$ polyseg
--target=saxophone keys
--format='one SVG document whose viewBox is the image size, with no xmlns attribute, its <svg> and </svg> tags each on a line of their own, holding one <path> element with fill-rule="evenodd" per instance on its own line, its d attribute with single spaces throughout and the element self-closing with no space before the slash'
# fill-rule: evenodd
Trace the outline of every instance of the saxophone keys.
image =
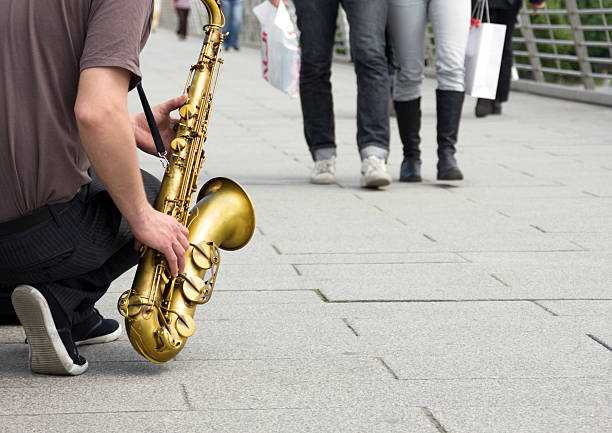
<svg viewBox="0 0 612 433">
<path fill-rule="evenodd" d="M 131 290 L 127 290 L 119 298 L 117 307 L 119 312 L 122 316 L 127 318 L 128 316 L 129 302 L 129 297 Z"/>
<path fill-rule="evenodd" d="M 195 106 L 191 104 L 184 104 L 184 105 L 180 107 L 179 112 L 180 116 L 185 119 L 189 120 L 190 118 L 196 114 L 197 110 Z"/>
<path fill-rule="evenodd" d="M 212 265 L 210 258 L 212 255 L 212 247 L 211 243 L 205 242 L 201 243 L 193 246 L 192 253 L 191 255 L 194 262 L 199 268 L 204 269 L 209 269 Z"/>
<path fill-rule="evenodd" d="M 187 145 L 186 139 L 182 138 L 175 138 L 175 139 L 171 141 L 171 147 L 175 152 L 179 152 L 183 150 Z"/>
<path fill-rule="evenodd" d="M 182 292 L 186 299 L 194 303 L 201 303 L 203 298 L 206 294 L 206 284 L 203 279 L 202 279 L 197 276 L 186 276 L 182 286 Z"/>
<path fill-rule="evenodd" d="M 176 322 L 175 327 L 178 334 L 185 338 L 191 337 L 195 331 L 195 322 L 193 318 L 187 314 L 183 316 L 178 316 Z"/>
</svg>

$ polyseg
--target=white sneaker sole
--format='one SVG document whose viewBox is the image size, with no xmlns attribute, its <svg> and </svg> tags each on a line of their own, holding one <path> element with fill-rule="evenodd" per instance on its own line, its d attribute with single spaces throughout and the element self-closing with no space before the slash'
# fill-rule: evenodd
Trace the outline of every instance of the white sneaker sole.
<svg viewBox="0 0 612 433">
<path fill-rule="evenodd" d="M 118 339 L 122 332 L 121 324 L 119 324 L 119 327 L 113 332 L 109 334 L 96 337 L 80 341 L 76 341 L 74 345 L 78 346 L 106 343 L 114 341 Z"/>
<path fill-rule="evenodd" d="M 368 188 L 373 188 L 387 186 L 392 182 L 390 176 L 382 176 L 367 178 L 363 175 L 361 178 L 361 187 Z"/>
<path fill-rule="evenodd" d="M 87 361 L 82 365 L 75 364 L 65 348 L 57 331 L 47 302 L 41 293 L 33 287 L 25 285 L 20 285 L 14 291 L 11 298 L 15 310 L 25 331 L 29 346 L 29 362 L 31 370 L 36 373 L 59 375 L 80 375 L 88 369 Z"/>
<path fill-rule="evenodd" d="M 334 184 L 336 181 L 335 176 L 331 175 L 325 175 L 327 176 L 323 176 L 311 177 L 310 182 L 310 183 L 315 184 Z"/>
</svg>

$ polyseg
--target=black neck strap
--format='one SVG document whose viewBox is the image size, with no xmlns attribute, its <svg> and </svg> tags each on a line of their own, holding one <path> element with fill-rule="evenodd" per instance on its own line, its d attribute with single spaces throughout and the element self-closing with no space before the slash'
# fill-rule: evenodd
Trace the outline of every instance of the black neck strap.
<svg viewBox="0 0 612 433">
<path fill-rule="evenodd" d="M 140 82 L 137 86 L 137 90 L 143 107 L 144 113 L 156 147 L 158 154 L 161 158 L 165 158 L 166 150 L 164 145 L 152 112 L 144 91 Z"/>
</svg>

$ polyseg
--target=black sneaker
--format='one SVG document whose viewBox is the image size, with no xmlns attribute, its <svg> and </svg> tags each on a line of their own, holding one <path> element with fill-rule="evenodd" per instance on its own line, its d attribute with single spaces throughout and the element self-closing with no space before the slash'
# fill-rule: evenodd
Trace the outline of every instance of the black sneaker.
<svg viewBox="0 0 612 433">
<path fill-rule="evenodd" d="M 121 333 L 121 326 L 116 320 L 103 318 L 96 308 L 94 308 L 89 316 L 84 320 L 72 327 L 72 333 L 76 346 L 105 343 L 117 340 Z"/>
<path fill-rule="evenodd" d="M 49 304 L 41 292 L 30 286 L 20 284 L 14 291 L 11 297 L 13 305 L 26 334 L 29 345 L 29 362 L 31 370 L 36 373 L 63 375 L 79 375 L 85 372 L 88 367 L 87 361 L 79 355 L 76 349 L 68 323 L 55 323 L 60 320 L 61 315 L 58 311 L 54 320 Z"/>
</svg>

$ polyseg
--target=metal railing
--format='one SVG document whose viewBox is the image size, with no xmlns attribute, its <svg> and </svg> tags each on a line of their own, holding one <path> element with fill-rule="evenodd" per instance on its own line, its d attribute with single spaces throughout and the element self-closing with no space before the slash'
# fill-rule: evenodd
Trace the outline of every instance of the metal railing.
<svg viewBox="0 0 612 433">
<path fill-rule="evenodd" d="M 547 7 L 534 14 L 527 8 L 521 9 L 513 38 L 516 70 L 519 78 L 511 84 L 514 89 L 555 97 L 612 106 L 612 0 L 547 0 Z M 243 45 L 259 45 L 260 31 L 259 24 L 251 9 L 264 0 L 243 0 L 244 17 L 240 38 Z M 336 41 L 336 58 L 350 61 L 347 17 L 341 9 L 338 19 L 338 31 Z M 198 33 L 206 21 L 206 14 L 196 0 L 192 0 L 195 6 L 190 17 L 190 32 Z M 170 0 L 159 0 L 161 7 L 160 26 L 171 28 L 176 27 L 176 19 L 170 5 Z M 430 28 L 426 42 L 427 65 L 429 73 L 433 73 L 433 57 L 435 53 L 435 42 Z M 295 19 L 293 4 L 290 0 L 288 4 L 290 12 Z"/>
</svg>

